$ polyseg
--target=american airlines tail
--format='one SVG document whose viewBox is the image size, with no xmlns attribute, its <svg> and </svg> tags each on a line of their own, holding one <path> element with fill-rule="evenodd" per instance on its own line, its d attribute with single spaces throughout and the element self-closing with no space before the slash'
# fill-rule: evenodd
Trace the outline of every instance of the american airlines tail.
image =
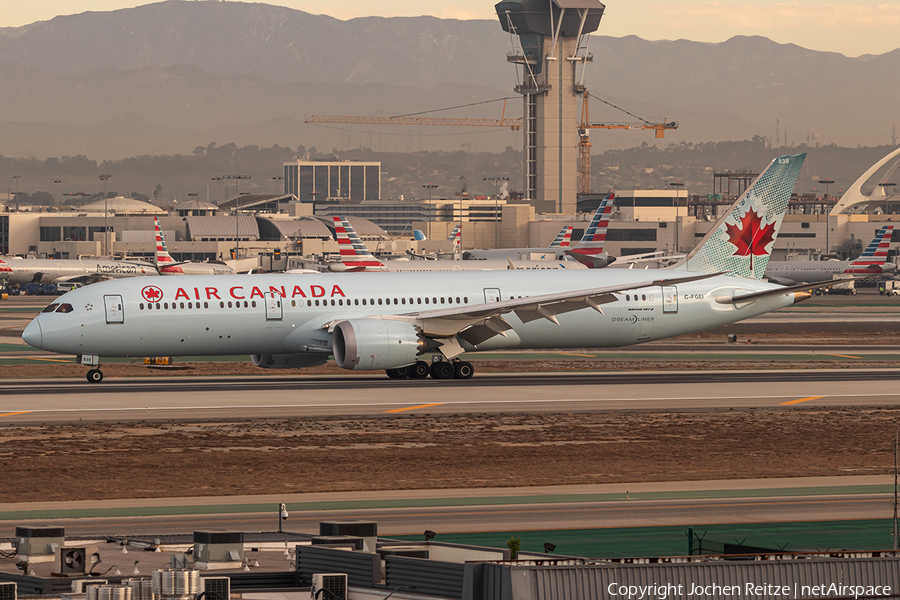
<svg viewBox="0 0 900 600">
<path fill-rule="evenodd" d="M 455 255 L 460 251 L 461 245 L 461 232 L 462 224 L 460 223 L 455 226 L 446 240 L 453 242 L 453 251 Z"/>
<path fill-rule="evenodd" d="M 568 255 L 591 268 L 601 268 L 606 266 L 612 261 L 604 251 L 604 247 L 615 196 L 613 192 L 609 192 L 602 200 L 582 238 L 573 248 L 567 251 Z"/>
<path fill-rule="evenodd" d="M 769 165 L 689 254 L 672 268 L 702 273 L 726 273 L 754 279 L 762 279 L 773 247 L 806 154 L 783 155 L 775 159 Z"/>
<path fill-rule="evenodd" d="M 569 247 L 573 230 L 573 226 L 564 226 L 560 231 L 554 240 L 551 242 L 550 247 L 560 247 L 565 248 Z"/>
<path fill-rule="evenodd" d="M 329 268 L 333 271 L 376 271 L 385 270 L 385 265 L 373 256 L 350 224 L 346 217 L 335 216 L 333 217 L 336 236 L 339 246 L 341 262 Z"/>
<path fill-rule="evenodd" d="M 183 273 L 181 267 L 174 265 L 175 262 L 168 252 L 163 238 L 161 234 L 161 230 L 158 217 L 154 217 L 156 245 L 156 264 L 157 268 L 161 274 L 170 273 Z"/>
<path fill-rule="evenodd" d="M 893 225 L 885 225 L 880 229 L 861 255 L 857 259 L 853 260 L 844 273 L 855 274 L 878 273 L 893 270 L 896 266 L 892 263 L 888 263 L 888 251 L 892 238 Z"/>
</svg>

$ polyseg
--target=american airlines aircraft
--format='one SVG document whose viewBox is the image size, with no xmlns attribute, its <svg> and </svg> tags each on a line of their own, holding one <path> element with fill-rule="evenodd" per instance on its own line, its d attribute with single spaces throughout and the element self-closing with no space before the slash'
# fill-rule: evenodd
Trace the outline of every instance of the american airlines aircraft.
<svg viewBox="0 0 900 600">
<path fill-rule="evenodd" d="M 572 232 L 574 228 L 573 226 L 564 226 L 560 231 L 554 240 L 550 243 L 550 248 L 568 248 L 571 241 Z"/>
<path fill-rule="evenodd" d="M 510 248 L 500 249 L 470 250 L 463 253 L 463 259 L 468 260 L 504 260 L 509 259 L 516 260 L 523 254 L 528 254 L 538 260 L 564 260 L 568 255 L 591 268 L 602 268 L 617 260 L 603 251 L 610 217 L 615 197 L 613 192 L 609 192 L 601 201 L 581 241 L 576 246 L 581 250 L 560 246 L 552 246 L 545 248 Z"/>
<path fill-rule="evenodd" d="M 6 258 L 0 260 L 0 279 L 6 279 L 11 283 L 78 283 L 87 284 L 119 278 L 142 276 L 155 276 L 160 275 L 154 265 L 138 261 L 114 260 L 91 258 L 69 259 L 34 259 Z"/>
<path fill-rule="evenodd" d="M 234 274 L 234 270 L 224 263 L 214 262 L 195 263 L 190 261 L 176 262 L 167 251 L 164 238 L 162 236 L 158 217 L 154 217 L 156 245 L 156 265 L 161 275 L 189 275 Z"/>
<path fill-rule="evenodd" d="M 330 273 L 296 276 L 281 274 L 198 276 L 107 282 L 72 291 L 48 306 L 25 329 L 22 340 L 36 348 L 79 356 L 80 363 L 90 366 L 87 381 L 101 382 L 100 357 L 179 356 L 246 354 L 261 368 L 295 368 L 323 364 L 332 354 L 338 366 L 350 370 L 385 370 L 391 378 L 471 378 L 475 367 L 460 357 L 463 353 L 501 349 L 575 348 L 624 346 L 713 328 L 782 308 L 808 298 L 813 287 L 831 286 L 834 282 L 788 287 L 760 281 L 805 155 L 783 155 L 772 162 L 694 250 L 674 269 L 653 271 L 590 269 L 575 271 L 492 271 L 401 273 Z M 422 357 L 433 354 L 441 358 L 429 364 Z"/>
<path fill-rule="evenodd" d="M 827 280 L 837 275 L 868 275 L 877 276 L 895 271 L 897 264 L 888 261 L 888 250 L 891 242 L 893 225 L 884 225 L 876 234 L 874 238 L 859 257 L 853 260 L 843 261 L 830 260 L 826 261 L 769 261 L 764 274 L 770 281 L 785 285 L 791 285 L 802 282 Z"/>
<path fill-rule="evenodd" d="M 392 272 L 407 271 L 463 271 L 519 269 L 583 269 L 588 267 L 576 261 L 556 261 L 552 260 L 536 261 L 500 259 L 477 261 L 451 260 L 381 260 L 373 256 L 346 217 L 333 216 L 336 239 L 339 245 L 340 261 L 327 263 L 327 269 L 332 272 L 388 271 Z M 457 225 L 450 237 L 457 237 L 457 245 L 460 226 Z"/>
</svg>

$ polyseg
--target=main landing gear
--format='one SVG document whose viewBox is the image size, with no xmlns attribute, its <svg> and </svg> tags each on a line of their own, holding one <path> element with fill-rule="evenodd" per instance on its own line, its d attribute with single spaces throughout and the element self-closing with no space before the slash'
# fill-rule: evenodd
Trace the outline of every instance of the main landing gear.
<svg viewBox="0 0 900 600">
<path fill-rule="evenodd" d="M 446 361 L 433 362 L 429 365 L 426 361 L 417 361 L 414 365 L 386 370 L 388 377 L 394 379 L 423 379 L 429 376 L 434 379 L 470 379 L 474 374 L 474 367 L 470 362 L 457 360 L 452 362 Z"/>
<path fill-rule="evenodd" d="M 96 368 L 91 368 L 87 373 L 86 378 L 89 383 L 98 383 L 102 382 L 104 376 L 100 369 Z"/>
</svg>

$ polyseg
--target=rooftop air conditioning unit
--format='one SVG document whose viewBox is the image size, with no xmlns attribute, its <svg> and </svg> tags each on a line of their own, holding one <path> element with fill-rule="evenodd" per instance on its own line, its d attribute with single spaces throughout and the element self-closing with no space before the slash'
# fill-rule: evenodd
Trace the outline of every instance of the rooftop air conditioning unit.
<svg viewBox="0 0 900 600">
<path fill-rule="evenodd" d="M 76 594 L 86 594 L 86 588 L 92 586 L 99 586 L 108 584 L 108 580 L 93 578 L 91 579 L 77 579 L 72 581 L 71 593 Z"/>
<path fill-rule="evenodd" d="M 17 526 L 15 530 L 15 543 L 18 556 L 20 560 L 33 563 L 42 562 L 50 562 L 54 560 L 57 548 L 63 546 L 65 542 L 65 529 L 61 527 L 21 527 Z"/>
<path fill-rule="evenodd" d="M 91 568 L 99 558 L 98 549 L 96 545 L 72 547 L 61 547 L 57 549 L 55 569 L 55 573 L 63 574 L 67 575 L 72 574 L 88 574 Z"/>
<path fill-rule="evenodd" d="M 310 595 L 310 600 L 347 600 L 348 576 L 342 573 L 330 573 L 328 574 L 313 574 Z"/>
<path fill-rule="evenodd" d="M 14 582 L 2 582 L 0 585 L 0 600 L 17 600 L 17 584 Z"/>
<path fill-rule="evenodd" d="M 230 600 L 230 577 L 200 577 L 200 589 L 201 593 L 205 593 L 204 600 Z"/>
</svg>

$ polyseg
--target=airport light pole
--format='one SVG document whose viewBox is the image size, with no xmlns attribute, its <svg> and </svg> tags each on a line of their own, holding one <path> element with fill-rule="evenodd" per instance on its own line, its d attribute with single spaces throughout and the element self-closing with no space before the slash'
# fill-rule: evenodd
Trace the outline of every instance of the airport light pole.
<svg viewBox="0 0 900 600">
<path fill-rule="evenodd" d="M 425 184 L 421 186 L 427 190 L 427 194 L 428 200 L 431 200 L 431 190 L 435 189 L 440 186 L 436 185 L 438 184 L 434 184 L 428 183 L 430 184 Z"/>
<path fill-rule="evenodd" d="M 16 190 L 15 192 L 16 208 L 17 213 L 19 209 L 18 192 L 18 186 L 19 180 L 22 177 L 17 174 L 16 174 L 12 177 L 15 181 L 15 186 Z"/>
<path fill-rule="evenodd" d="M 495 202 L 495 248 L 499 247 L 499 236 L 498 232 L 499 228 L 498 209 L 499 211 L 498 203 L 499 197 L 498 186 L 500 181 L 509 181 L 509 177 L 493 176 L 495 177 L 487 177 L 483 178 L 483 181 L 494 181 L 495 185 L 495 192 L 494 196 Z"/>
<path fill-rule="evenodd" d="M 56 184 L 57 188 L 57 193 L 56 197 L 57 203 L 57 210 L 58 214 L 60 212 L 59 189 L 60 185 L 63 181 L 58 177 L 54 179 L 54 184 Z"/>
<path fill-rule="evenodd" d="M 233 174 L 235 175 L 227 175 L 220 178 L 223 179 L 230 179 L 235 180 L 236 194 L 236 206 L 235 210 L 236 228 L 235 251 L 235 261 L 237 261 L 239 252 L 239 218 L 240 202 L 239 181 L 243 179 L 252 179 L 252 175 Z"/>
<path fill-rule="evenodd" d="M 107 172 L 105 172 L 98 177 L 103 181 L 104 185 L 105 218 L 104 225 L 104 240 L 106 248 L 105 248 L 108 259 L 110 257 L 109 238 L 108 215 L 108 200 L 107 183 L 108 179 L 112 178 L 112 175 Z"/>
</svg>

